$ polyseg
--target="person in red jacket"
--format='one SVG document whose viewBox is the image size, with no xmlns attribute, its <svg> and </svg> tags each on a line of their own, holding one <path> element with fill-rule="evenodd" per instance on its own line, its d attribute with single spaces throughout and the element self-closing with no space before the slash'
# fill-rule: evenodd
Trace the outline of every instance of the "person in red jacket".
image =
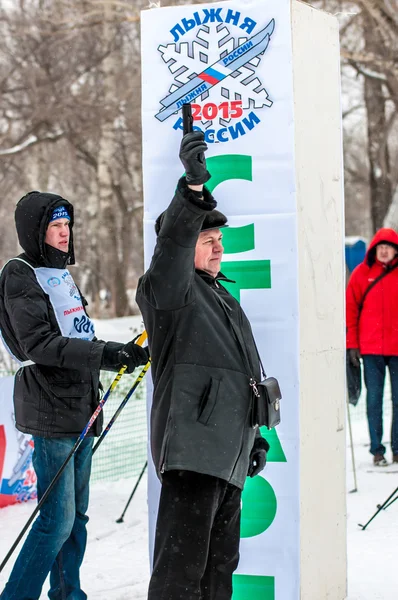
<svg viewBox="0 0 398 600">
<path fill-rule="evenodd" d="M 365 383 L 367 390 L 367 412 L 370 440 L 370 449 L 375 466 L 387 466 L 385 455 L 386 449 L 382 443 L 383 431 L 383 396 L 386 368 L 388 367 L 390 374 L 393 416 L 392 414 L 391 445 L 393 462 L 398 464 L 398 267 L 398 235 L 393 229 L 383 228 L 376 233 L 370 244 L 363 262 L 354 269 L 348 284 L 346 294 L 346 316 L 347 336 L 346 345 L 350 360 L 357 367 L 361 356 L 363 361 Z M 384 275 L 379 281 L 375 280 Z"/>
</svg>

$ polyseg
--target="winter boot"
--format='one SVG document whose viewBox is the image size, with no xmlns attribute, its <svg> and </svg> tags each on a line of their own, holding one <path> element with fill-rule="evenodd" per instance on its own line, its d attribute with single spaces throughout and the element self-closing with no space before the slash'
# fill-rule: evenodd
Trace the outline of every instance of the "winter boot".
<svg viewBox="0 0 398 600">
<path fill-rule="evenodd" d="M 373 463 L 374 465 L 380 467 L 378 466 L 384 467 L 382 466 L 387 466 L 388 464 L 383 454 L 375 454 L 373 458 Z M 397 458 L 397 463 L 398 461 L 398 456 Z"/>
</svg>

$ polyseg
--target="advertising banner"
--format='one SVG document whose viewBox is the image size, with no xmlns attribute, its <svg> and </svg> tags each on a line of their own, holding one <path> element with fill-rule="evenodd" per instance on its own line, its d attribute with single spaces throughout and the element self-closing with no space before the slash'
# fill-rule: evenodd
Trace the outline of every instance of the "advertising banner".
<svg viewBox="0 0 398 600">
<path fill-rule="evenodd" d="M 224 256 L 221 271 L 237 283 L 227 284 L 230 292 L 239 300 L 250 320 L 267 375 L 278 377 L 282 389 L 281 424 L 273 431 L 261 431 L 270 444 L 267 467 L 258 477 L 247 479 L 242 499 L 241 558 L 234 580 L 234 600 L 295 600 L 299 598 L 299 399 L 298 379 L 299 349 L 297 238 L 294 149 L 293 86 L 290 0 L 243 0 L 239 2 L 225 2 L 153 9 L 142 12 L 142 97 L 145 260 L 149 264 L 155 242 L 154 221 L 170 202 L 182 170 L 178 155 L 182 132 L 181 105 L 186 102 L 192 102 L 194 126 L 204 132 L 208 146 L 207 167 L 212 176 L 207 185 L 217 200 L 219 209 L 228 216 L 230 227 L 223 232 Z M 154 471 L 149 469 L 150 541 L 152 545 L 159 487 Z"/>
<path fill-rule="evenodd" d="M 0 378 L 0 508 L 37 497 L 36 486 L 36 476 L 32 465 L 33 443 L 30 435 L 26 435 L 20 432 L 15 428 L 14 419 L 13 399 L 14 377 L 9 377 Z"/>
</svg>

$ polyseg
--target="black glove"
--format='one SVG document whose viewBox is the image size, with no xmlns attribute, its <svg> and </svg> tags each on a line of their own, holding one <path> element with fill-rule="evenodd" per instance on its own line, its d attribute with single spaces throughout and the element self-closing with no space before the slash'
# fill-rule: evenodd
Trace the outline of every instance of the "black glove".
<svg viewBox="0 0 398 600">
<path fill-rule="evenodd" d="M 352 348 L 348 350 L 349 355 L 349 359 L 351 363 L 354 367 L 359 367 L 360 365 L 360 359 L 361 357 L 360 352 L 358 348 Z"/>
<path fill-rule="evenodd" d="M 206 162 L 204 153 L 208 147 L 204 140 L 204 133 L 200 131 L 195 131 L 185 134 L 181 142 L 179 157 L 185 169 L 187 184 L 194 185 L 203 184 L 209 180 L 211 176 L 206 167 Z"/>
<path fill-rule="evenodd" d="M 263 470 L 266 464 L 267 451 L 269 450 L 269 444 L 264 438 L 260 437 L 256 437 L 253 447 L 251 451 L 249 461 L 248 476 L 253 477 L 255 476 Z"/>
<path fill-rule="evenodd" d="M 129 373 L 133 372 L 136 367 L 147 363 L 149 359 L 149 351 L 148 347 L 143 348 L 131 341 L 126 344 L 123 344 L 115 342 L 107 342 L 104 347 L 102 358 L 101 367 L 106 370 L 119 371 L 123 364 L 127 366 L 126 372 Z"/>
</svg>

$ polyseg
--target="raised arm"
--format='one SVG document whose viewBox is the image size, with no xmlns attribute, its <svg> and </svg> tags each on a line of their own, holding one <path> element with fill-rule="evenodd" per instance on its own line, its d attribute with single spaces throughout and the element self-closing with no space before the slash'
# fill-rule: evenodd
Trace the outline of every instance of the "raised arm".
<svg viewBox="0 0 398 600">
<path fill-rule="evenodd" d="M 170 205 L 158 220 L 159 231 L 156 246 L 149 269 L 140 281 L 138 294 L 142 294 L 153 307 L 162 310 L 172 310 L 184 306 L 192 300 L 191 293 L 191 286 L 195 272 L 194 261 L 196 243 L 206 214 L 216 207 L 216 202 L 203 185 L 211 176 L 206 169 L 204 153 L 207 148 L 203 133 L 199 131 L 186 134 L 181 142 L 180 155 L 186 174 L 178 183 L 175 195 Z"/>
</svg>

